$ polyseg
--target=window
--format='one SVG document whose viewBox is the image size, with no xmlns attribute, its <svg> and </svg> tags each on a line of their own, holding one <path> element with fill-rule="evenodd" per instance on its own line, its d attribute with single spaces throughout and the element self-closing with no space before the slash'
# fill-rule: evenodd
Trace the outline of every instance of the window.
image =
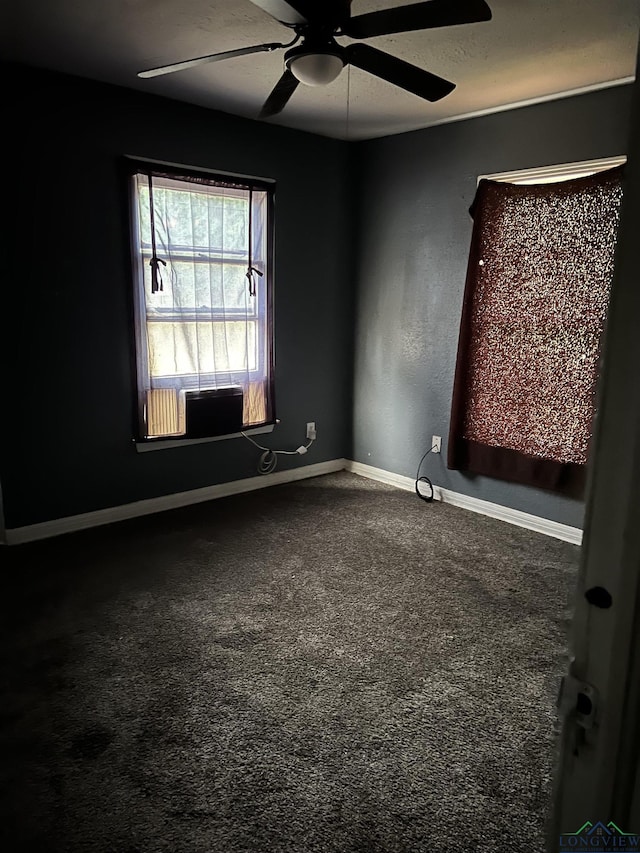
<svg viewBox="0 0 640 853">
<path fill-rule="evenodd" d="M 151 164 L 133 163 L 131 176 L 138 411 L 138 439 L 216 436 L 236 432 L 243 428 L 273 423 L 272 266 L 271 262 L 273 186 L 195 172 L 173 172 Z"/>
<path fill-rule="evenodd" d="M 622 192 L 622 168 L 607 161 L 596 164 L 577 164 L 561 174 L 563 167 L 553 167 L 530 174 L 495 176 L 480 181 L 472 209 L 474 224 L 462 316 L 449 443 L 448 467 L 531 485 L 580 493 L 590 441 L 601 338 L 605 323 L 613 267 L 619 209 Z"/>
</svg>

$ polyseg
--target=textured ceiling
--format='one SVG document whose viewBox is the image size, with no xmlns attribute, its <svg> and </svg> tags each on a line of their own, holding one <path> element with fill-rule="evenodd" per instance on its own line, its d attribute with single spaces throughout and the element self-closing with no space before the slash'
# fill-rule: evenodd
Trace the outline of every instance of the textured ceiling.
<svg viewBox="0 0 640 853">
<path fill-rule="evenodd" d="M 268 121 L 339 138 L 360 139 L 393 134 L 516 103 L 628 79 L 634 75 L 640 12 L 638 0 L 488 0 L 494 14 L 491 22 L 367 39 L 368 43 L 457 83 L 455 92 L 433 105 L 356 69 L 345 69 L 334 83 L 320 89 L 300 85 L 282 114 Z M 290 31 L 247 0 L 14 0 L 4 9 L 0 40 L 2 58 L 112 83 L 253 118 L 282 72 L 283 51 L 235 58 L 144 81 L 135 75 L 139 70 L 207 54 L 265 42 L 290 40 Z M 352 0 L 353 15 L 405 4 L 408 0 Z"/>
</svg>

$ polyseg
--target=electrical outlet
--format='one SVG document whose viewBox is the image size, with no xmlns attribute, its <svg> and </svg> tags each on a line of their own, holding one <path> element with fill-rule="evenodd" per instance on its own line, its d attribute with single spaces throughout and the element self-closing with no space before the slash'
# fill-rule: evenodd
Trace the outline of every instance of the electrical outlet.
<svg viewBox="0 0 640 853">
<path fill-rule="evenodd" d="M 306 426 L 306 436 L 308 440 L 315 440 L 317 435 L 316 430 L 316 426 L 315 422 L 308 422 Z"/>
<path fill-rule="evenodd" d="M 432 445 L 431 445 L 433 453 L 441 453 L 441 436 L 432 435 L 432 440 Z"/>
</svg>

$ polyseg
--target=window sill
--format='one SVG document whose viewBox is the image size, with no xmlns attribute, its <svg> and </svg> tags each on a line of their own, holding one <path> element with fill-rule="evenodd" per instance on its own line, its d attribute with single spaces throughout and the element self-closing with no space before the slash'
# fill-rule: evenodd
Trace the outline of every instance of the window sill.
<svg viewBox="0 0 640 853">
<path fill-rule="evenodd" d="M 139 441 L 135 442 L 136 451 L 140 453 L 159 450 L 213 442 L 243 437 L 239 432 L 226 435 L 214 436 L 196 439 L 153 440 L 145 442 Z M 244 430 L 247 435 L 257 435 L 271 433 L 274 428 L 275 424 L 267 424 L 267 425 L 251 428 Z"/>
</svg>

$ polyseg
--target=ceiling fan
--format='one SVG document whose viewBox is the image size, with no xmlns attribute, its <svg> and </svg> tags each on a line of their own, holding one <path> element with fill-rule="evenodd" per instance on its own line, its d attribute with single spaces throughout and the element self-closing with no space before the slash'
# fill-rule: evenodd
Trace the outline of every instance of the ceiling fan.
<svg viewBox="0 0 640 853">
<path fill-rule="evenodd" d="M 208 63 L 256 53 L 287 49 L 284 58 L 285 70 L 261 109 L 259 118 L 267 118 L 281 112 L 300 83 L 314 86 L 325 85 L 335 80 L 345 65 L 352 65 L 433 103 L 451 93 L 455 87 L 454 83 L 368 45 L 359 43 L 344 46 L 336 43 L 336 37 L 345 36 L 355 40 L 396 33 L 472 23 L 491 20 L 492 14 L 485 0 L 429 0 L 351 17 L 350 0 L 252 0 L 250 1 L 296 33 L 289 43 L 269 43 L 230 50 L 138 72 L 139 77 L 148 78 L 175 72 Z"/>
</svg>

